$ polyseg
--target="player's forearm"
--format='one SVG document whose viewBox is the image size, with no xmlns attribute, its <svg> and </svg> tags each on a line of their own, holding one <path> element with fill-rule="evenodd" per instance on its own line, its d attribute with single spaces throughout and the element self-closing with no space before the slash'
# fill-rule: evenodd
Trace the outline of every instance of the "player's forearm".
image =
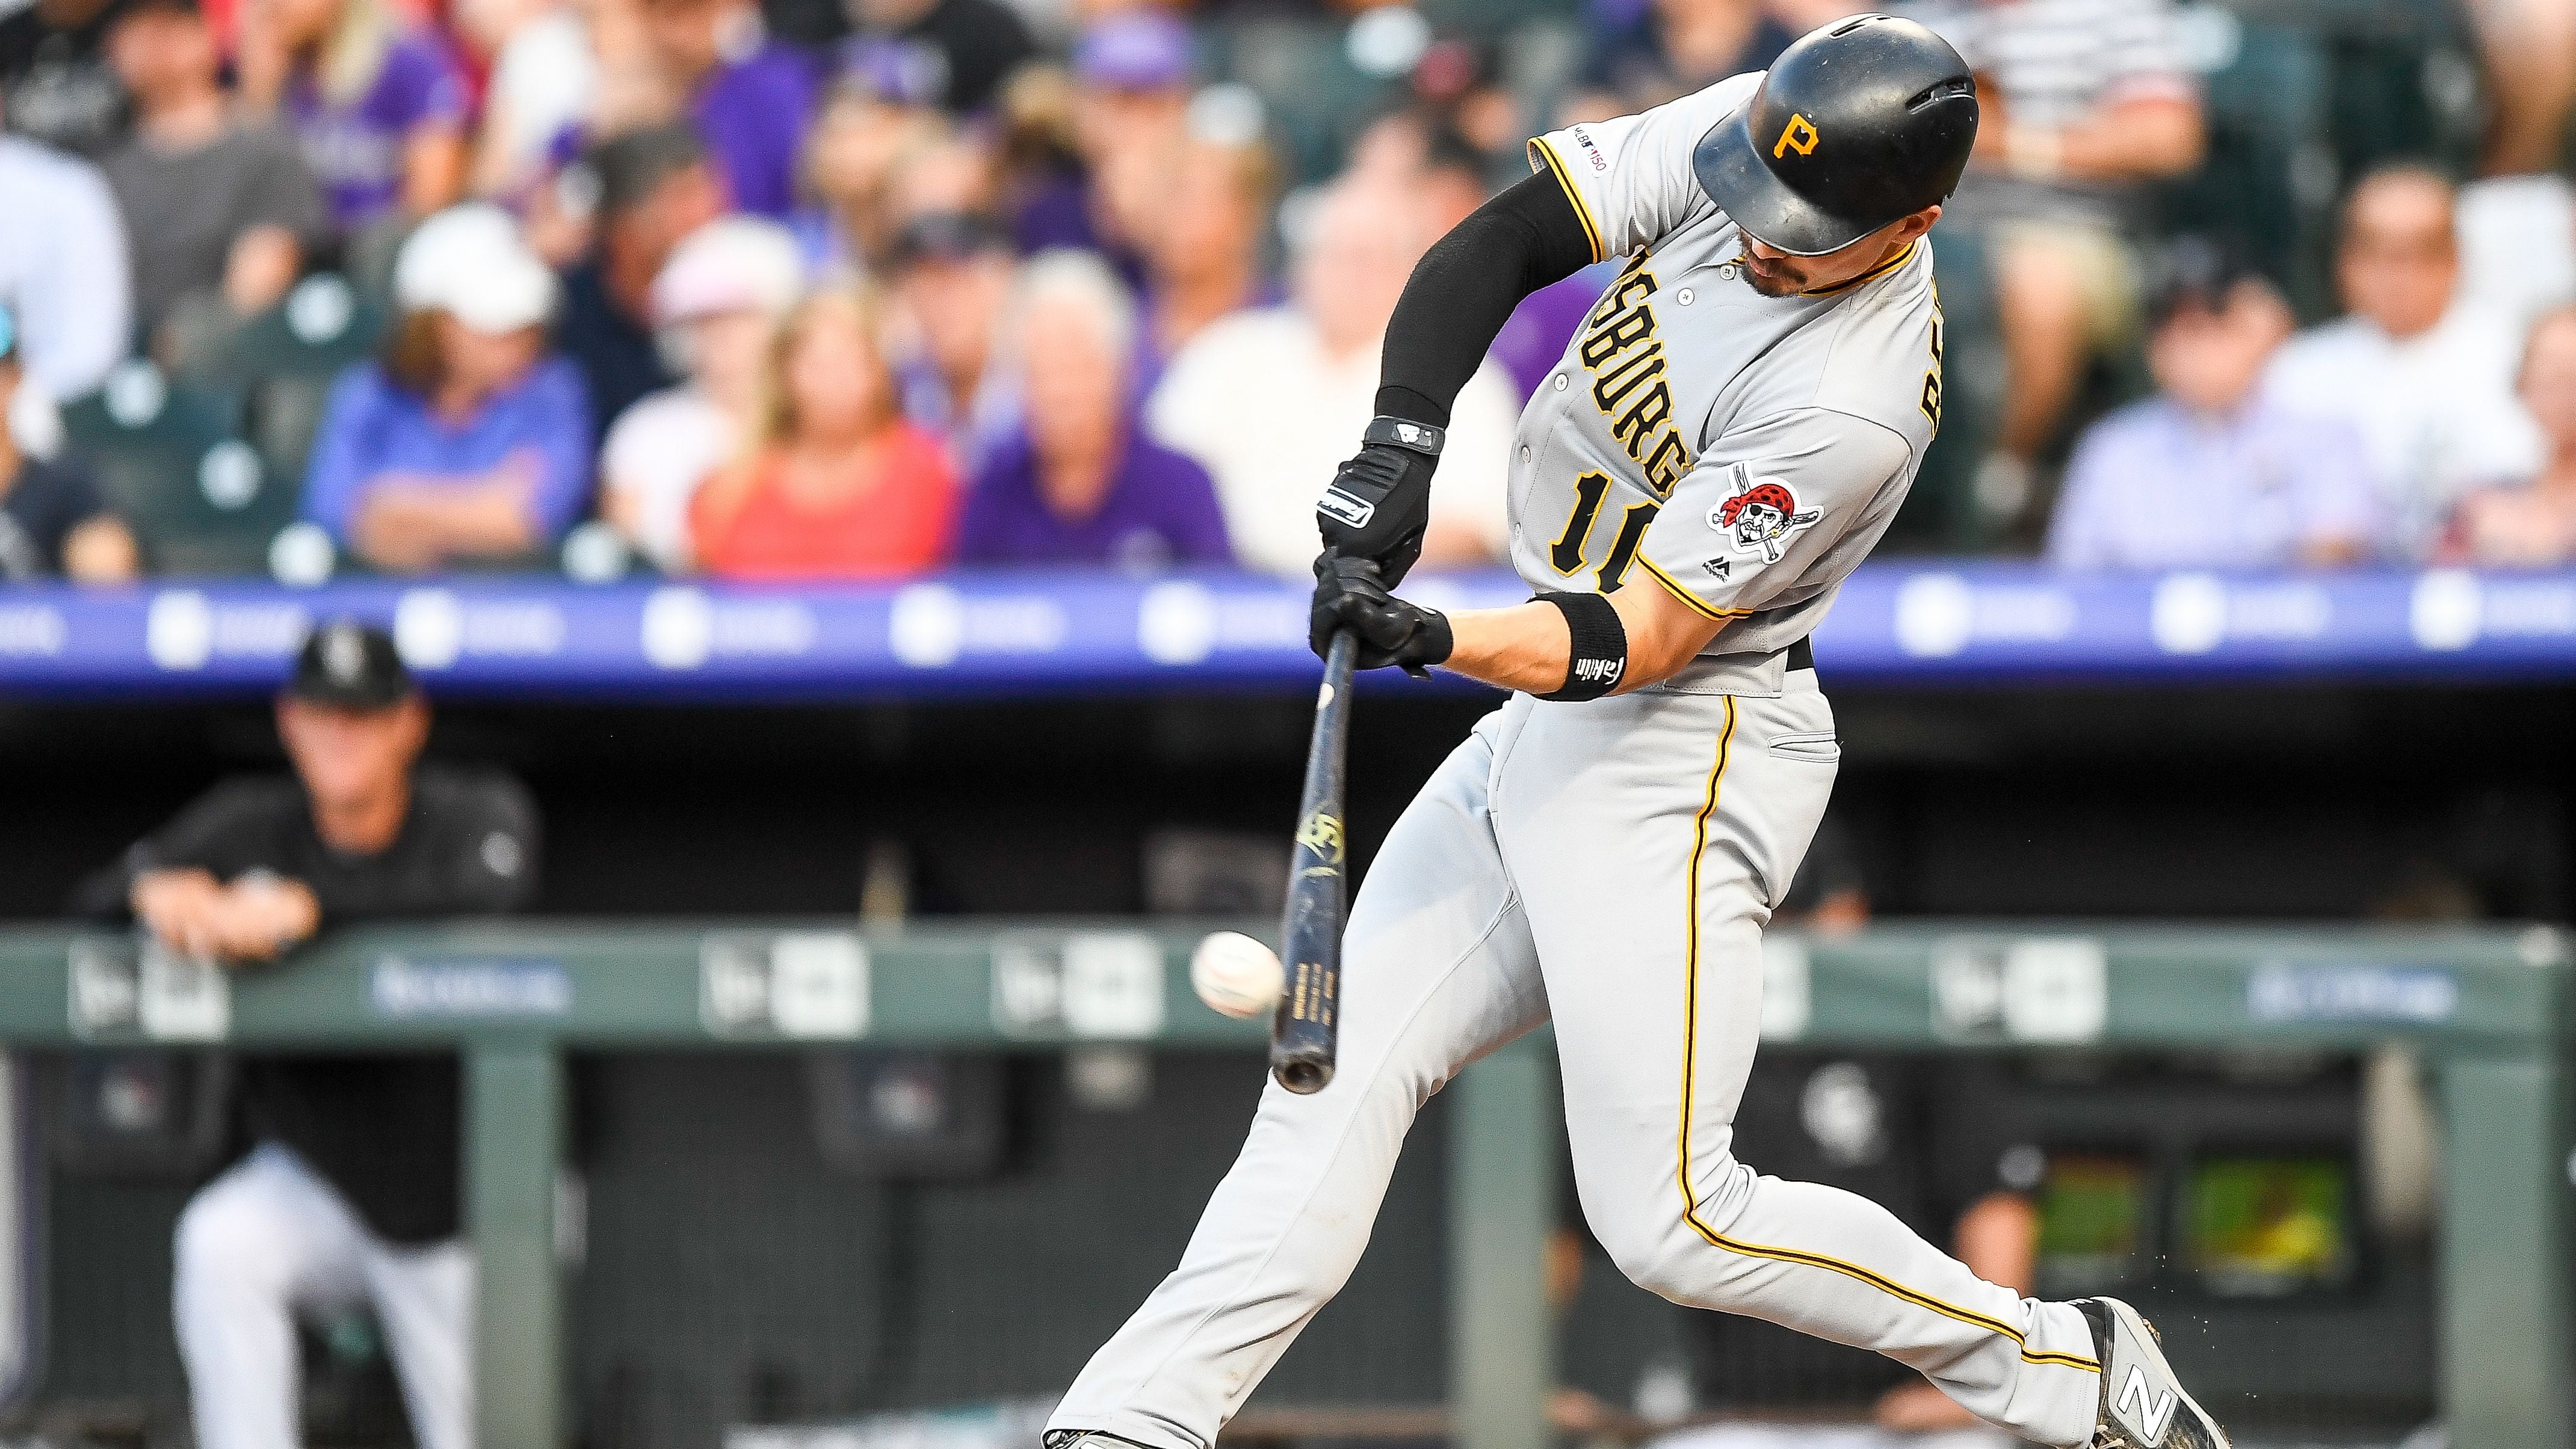
<svg viewBox="0 0 2576 1449">
<path fill-rule="evenodd" d="M 1564 613 L 1553 604 L 1533 602 L 1500 609 L 1462 611 L 1447 617 L 1455 644 L 1443 667 L 1497 687 L 1536 694 L 1552 693 L 1565 685 L 1573 650 L 1572 633 Z M 1625 635 L 1625 664 L 1613 695 L 1661 682 L 1682 669 L 1710 643 L 1721 626 L 1683 608 L 1657 589 L 1631 588 L 1607 596 Z"/>
<path fill-rule="evenodd" d="M 1552 692 L 1564 683 L 1571 653 L 1571 633 L 1564 615 L 1552 605 L 1532 602 L 1498 609 L 1460 611 L 1449 616 L 1455 646 L 1444 667 L 1499 688 L 1536 694 Z"/>
</svg>

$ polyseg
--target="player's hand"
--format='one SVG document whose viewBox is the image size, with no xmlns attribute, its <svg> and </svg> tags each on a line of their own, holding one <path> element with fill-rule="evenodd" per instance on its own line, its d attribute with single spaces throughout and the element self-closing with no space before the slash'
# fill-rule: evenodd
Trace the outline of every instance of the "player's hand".
<svg viewBox="0 0 2576 1449">
<path fill-rule="evenodd" d="M 1335 632 L 1347 630 L 1357 636 L 1356 668 L 1368 669 L 1396 666 L 1418 676 L 1448 659 L 1453 647 L 1452 631 L 1445 615 L 1393 597 L 1382 583 L 1376 566 L 1364 559 L 1340 557 L 1328 552 L 1316 562 L 1317 583 L 1310 618 L 1310 644 L 1319 657 L 1327 653 Z"/>
<path fill-rule="evenodd" d="M 192 869 L 167 869 L 148 872 L 137 877 L 129 893 L 129 903 L 140 922 L 170 951 L 196 960 L 216 955 L 222 928 L 224 889 L 209 872 Z"/>
<path fill-rule="evenodd" d="M 1391 443 L 1369 442 L 1342 464 L 1317 506 L 1318 529 L 1329 553 L 1375 564 L 1385 588 L 1395 587 L 1419 558 L 1429 520 L 1430 486 L 1437 459 Z"/>
<path fill-rule="evenodd" d="M 313 935 L 319 924 L 319 905 L 309 888 L 299 882 L 256 873 L 225 888 L 218 952 L 228 960 L 260 962 L 275 959 L 284 949 Z"/>
</svg>

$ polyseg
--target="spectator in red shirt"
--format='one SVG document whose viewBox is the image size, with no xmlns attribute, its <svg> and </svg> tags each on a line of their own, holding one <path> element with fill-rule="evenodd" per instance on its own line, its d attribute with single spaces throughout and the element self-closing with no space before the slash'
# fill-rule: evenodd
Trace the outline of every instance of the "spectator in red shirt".
<svg viewBox="0 0 2576 1449">
<path fill-rule="evenodd" d="M 2502 567 L 2556 567 L 2576 560 L 2576 307 L 2564 307 L 2543 315 L 2531 328 L 2525 346 L 2517 390 L 2547 443 L 2544 463 L 2532 477 L 2477 489 L 2463 500 L 2437 556 L 2443 561 Z"/>
<path fill-rule="evenodd" d="M 928 571 L 942 563 L 959 490 L 939 440 L 904 419 L 882 345 L 882 314 L 872 293 L 836 288 L 812 296 L 788 317 L 773 353 L 759 438 L 750 456 L 713 479 L 693 501 L 691 516 L 696 555 L 706 572 L 725 577 L 774 580 L 897 577 Z"/>
</svg>

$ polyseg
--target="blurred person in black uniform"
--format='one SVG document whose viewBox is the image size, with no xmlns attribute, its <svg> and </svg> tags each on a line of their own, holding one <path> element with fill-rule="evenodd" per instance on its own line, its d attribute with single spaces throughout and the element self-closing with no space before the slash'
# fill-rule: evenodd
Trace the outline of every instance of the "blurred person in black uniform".
<svg viewBox="0 0 2576 1449">
<path fill-rule="evenodd" d="M 298 1443 L 296 1313 L 369 1302 L 383 1328 L 420 1449 L 468 1449 L 472 1443 L 471 1334 L 474 1262 L 460 1235 L 460 1072 L 452 1054 L 399 1056 L 299 1056 L 246 1063 L 242 1096 L 257 1146 L 195 1195 L 180 1218 L 175 1241 L 174 1312 L 199 1449 L 288 1449 Z M 83 904 L 105 914 L 123 906 L 169 950 L 250 970 L 339 923 L 502 913 L 526 903 L 536 881 L 536 814 L 521 785 L 496 771 L 418 765 L 431 713 L 383 631 L 335 621 L 308 638 L 275 715 L 295 775 L 224 782 L 85 886 Z"/>
</svg>

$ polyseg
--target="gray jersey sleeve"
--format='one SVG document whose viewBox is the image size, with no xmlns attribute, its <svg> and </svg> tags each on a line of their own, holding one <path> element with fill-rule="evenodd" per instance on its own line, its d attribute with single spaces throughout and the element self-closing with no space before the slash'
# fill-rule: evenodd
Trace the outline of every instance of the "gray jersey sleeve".
<svg viewBox="0 0 2576 1449">
<path fill-rule="evenodd" d="M 1574 201 L 1594 244 L 1594 261 L 1649 248 L 1701 211 L 1714 208 L 1695 177 L 1690 158 L 1698 140 L 1748 101 L 1762 78 L 1758 72 L 1736 76 L 1646 112 L 1596 123 L 1581 123 L 1532 139 L 1528 148 L 1533 170 L 1553 172 Z"/>
<path fill-rule="evenodd" d="M 1783 411 L 1715 440 L 1678 484 L 1646 533 L 1638 562 L 1681 601 L 1709 618 L 1733 618 L 1797 604 L 1838 584 L 1880 533 L 1877 515 L 1911 459 L 1908 440 L 1884 425 L 1836 410 L 1810 407 Z"/>
</svg>

